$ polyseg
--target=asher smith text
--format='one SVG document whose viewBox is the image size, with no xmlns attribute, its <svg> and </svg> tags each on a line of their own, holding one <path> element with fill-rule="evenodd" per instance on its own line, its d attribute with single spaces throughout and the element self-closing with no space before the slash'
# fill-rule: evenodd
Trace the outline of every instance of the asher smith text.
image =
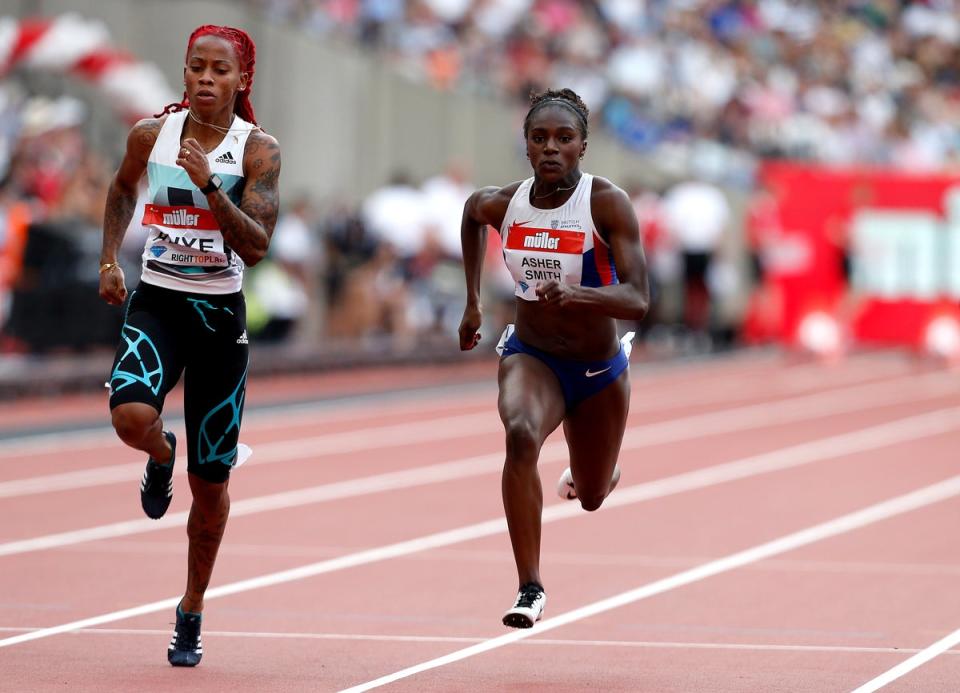
<svg viewBox="0 0 960 693">
<path fill-rule="evenodd" d="M 524 257 L 521 262 L 521 267 L 525 268 L 523 274 L 525 280 L 545 280 L 554 279 L 559 281 L 562 280 L 562 266 L 559 259 L 544 258 Z"/>
</svg>

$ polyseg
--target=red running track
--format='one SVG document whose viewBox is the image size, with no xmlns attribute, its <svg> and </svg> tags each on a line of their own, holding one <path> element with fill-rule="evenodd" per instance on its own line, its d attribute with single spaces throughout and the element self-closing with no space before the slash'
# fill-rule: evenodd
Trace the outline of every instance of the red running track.
<svg viewBox="0 0 960 693">
<path fill-rule="evenodd" d="M 531 631 L 506 630 L 498 620 L 515 595 L 516 579 L 498 495 L 503 437 L 495 411 L 494 364 L 318 378 L 252 382 L 243 438 L 255 454 L 231 479 L 233 511 L 208 598 L 204 622 L 204 660 L 196 670 L 173 670 L 164 659 L 174 609 L 185 578 L 185 518 L 190 499 L 181 468 L 171 509 L 160 523 L 141 517 L 137 489 L 143 463 L 104 428 L 13 436 L 0 441 L 0 691 L 161 691 L 189 685 L 204 691 L 324 691 L 377 689 L 401 691 L 834 691 L 955 691 L 960 689 L 960 593 L 955 588 L 960 566 L 956 528 L 960 522 L 960 375 L 892 353 L 863 354 L 840 364 L 789 363 L 777 354 L 746 353 L 701 363 L 634 367 L 632 408 L 621 458 L 624 479 L 599 512 L 587 513 L 551 493 L 566 458 L 561 434 L 546 443 L 541 466 L 546 499 L 542 568 L 549 600 L 545 619 Z M 27 431 L 86 422 L 106 405 L 102 396 L 56 404 L 20 402 L 15 423 Z M 305 403 L 312 391 L 328 399 Z"/>
</svg>

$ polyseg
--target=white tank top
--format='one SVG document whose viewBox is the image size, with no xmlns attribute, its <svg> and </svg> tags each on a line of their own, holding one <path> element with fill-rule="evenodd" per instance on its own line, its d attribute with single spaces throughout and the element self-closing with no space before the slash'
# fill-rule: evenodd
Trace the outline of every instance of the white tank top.
<svg viewBox="0 0 960 693">
<path fill-rule="evenodd" d="M 148 232 L 142 259 L 142 281 L 169 289 L 208 294 L 226 294 L 241 291 L 244 265 L 242 259 L 227 246 L 205 196 L 176 162 L 181 145 L 180 141 L 187 110 L 167 115 L 148 159 L 148 192 L 142 223 Z M 239 205 L 244 186 L 243 158 L 246 141 L 255 126 L 236 116 L 221 143 L 207 155 L 210 171 L 219 175 L 223 182 L 222 188 L 233 203 Z"/>
<path fill-rule="evenodd" d="M 541 209 L 531 206 L 529 198 L 533 177 L 523 181 L 509 203 L 500 231 L 505 262 L 516 283 L 515 295 L 527 301 L 538 301 L 535 289 L 539 283 L 551 279 L 564 283 L 594 287 L 619 284 L 613 257 L 608 244 L 601 237 L 594 224 L 591 211 L 592 174 L 583 173 L 572 195 L 563 205 L 554 209 Z"/>
</svg>

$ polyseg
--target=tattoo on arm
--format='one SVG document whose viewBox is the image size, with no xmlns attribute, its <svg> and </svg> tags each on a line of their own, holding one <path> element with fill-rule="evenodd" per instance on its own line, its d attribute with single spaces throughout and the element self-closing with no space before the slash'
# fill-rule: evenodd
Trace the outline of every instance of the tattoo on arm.
<svg viewBox="0 0 960 693">
<path fill-rule="evenodd" d="M 146 168 L 146 163 L 158 135 L 162 122 L 157 119 L 149 119 L 138 122 L 128 136 L 127 149 L 123 160 L 109 187 L 105 207 L 101 260 L 108 261 L 114 260 L 134 212 L 138 195 L 137 186 Z"/>
<path fill-rule="evenodd" d="M 210 207 L 220 225 L 226 243 L 250 266 L 264 257 L 276 222 L 279 206 L 279 190 L 278 186 L 281 161 L 279 146 L 273 138 L 259 133 L 252 133 L 244 156 L 248 164 L 248 183 L 239 206 L 234 205 L 222 190 L 211 198 Z"/>
<path fill-rule="evenodd" d="M 119 190 L 114 182 L 110 187 L 107 195 L 103 229 L 103 237 L 102 244 L 103 248 L 102 259 L 115 258 L 121 244 L 127 228 L 132 218 L 136 205 L 136 194 L 131 194 Z"/>
<path fill-rule="evenodd" d="M 161 125 L 159 120 L 153 120 L 143 124 L 137 136 L 137 143 L 149 154 L 155 143 L 159 133 Z"/>
</svg>

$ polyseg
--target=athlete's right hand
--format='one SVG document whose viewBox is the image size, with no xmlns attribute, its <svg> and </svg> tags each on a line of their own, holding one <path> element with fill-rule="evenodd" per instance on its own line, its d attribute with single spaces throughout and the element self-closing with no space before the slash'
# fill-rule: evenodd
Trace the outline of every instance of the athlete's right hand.
<svg viewBox="0 0 960 693">
<path fill-rule="evenodd" d="M 478 333 L 482 319 L 482 313 L 479 306 L 468 306 L 465 309 L 459 329 L 460 349 L 463 351 L 471 350 L 477 345 L 480 340 L 480 336 Z"/>
<path fill-rule="evenodd" d="M 127 290 L 125 285 L 124 274 L 120 267 L 116 266 L 100 274 L 99 285 L 99 294 L 101 298 L 111 305 L 122 305 L 127 296 Z"/>
</svg>

